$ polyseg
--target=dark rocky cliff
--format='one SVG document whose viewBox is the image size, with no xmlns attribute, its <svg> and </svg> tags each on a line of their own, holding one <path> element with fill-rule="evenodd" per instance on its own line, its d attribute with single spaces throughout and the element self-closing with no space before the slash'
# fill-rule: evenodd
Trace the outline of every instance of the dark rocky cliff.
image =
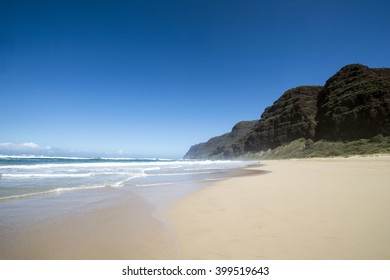
<svg viewBox="0 0 390 280">
<path fill-rule="evenodd" d="M 194 145 L 189 150 L 184 157 L 186 159 L 195 159 L 218 158 L 226 158 L 237 157 L 245 152 L 244 147 L 243 139 L 253 128 L 258 121 L 243 121 L 236 124 L 233 128 L 231 132 L 218 136 L 212 138 L 206 142 Z"/>
<path fill-rule="evenodd" d="M 184 158 L 233 158 L 249 152 L 257 152 L 275 148 L 300 138 L 316 140 L 347 141 L 373 137 L 377 135 L 390 136 L 390 68 L 371 68 L 358 64 L 351 64 L 340 69 L 335 75 L 328 79 L 324 87 L 318 86 L 301 86 L 288 90 L 271 106 L 266 108 L 259 121 L 244 122 L 238 123 L 231 132 L 211 139 L 207 142 L 192 146 Z"/>
<path fill-rule="evenodd" d="M 366 66 L 356 64 L 352 64 L 344 67 L 328 80 L 320 94 L 318 100 L 318 113 L 316 119 L 318 123 L 316 131 L 315 139 L 336 140 L 345 140 L 347 141 L 373 137 L 379 134 L 386 135 L 390 135 L 390 69 L 386 68 L 378 69 L 371 69 Z"/>
<path fill-rule="evenodd" d="M 317 111 L 317 97 L 322 88 L 319 86 L 302 86 L 291 89 L 286 92 L 271 106 L 266 108 L 259 121 L 251 132 L 249 133 L 245 142 L 245 151 L 250 152 L 269 149 L 285 144 L 302 137 L 308 139 L 314 137 L 316 127 L 316 123 L 315 119 Z"/>
</svg>

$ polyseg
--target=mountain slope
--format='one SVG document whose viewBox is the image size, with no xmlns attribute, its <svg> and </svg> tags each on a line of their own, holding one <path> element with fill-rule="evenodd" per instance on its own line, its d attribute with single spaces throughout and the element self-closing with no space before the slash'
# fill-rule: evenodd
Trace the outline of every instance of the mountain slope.
<svg viewBox="0 0 390 280">
<path fill-rule="evenodd" d="M 189 150 L 184 157 L 186 159 L 197 159 L 218 158 L 225 158 L 236 157 L 244 153 L 244 146 L 243 139 L 253 128 L 258 121 L 243 121 L 236 124 L 233 128 L 231 132 L 218 136 L 212 138 L 206 142 L 194 145 Z"/>
<path fill-rule="evenodd" d="M 318 98 L 318 113 L 316 119 L 318 123 L 315 139 L 336 140 L 345 140 L 347 141 L 373 137 L 379 134 L 386 135 L 390 135 L 390 69 L 371 69 L 366 66 L 356 64 L 352 64 L 344 67 L 328 80 Z"/>
<path fill-rule="evenodd" d="M 371 68 L 358 64 L 351 64 L 342 68 L 326 82 L 324 86 L 300 86 L 287 91 L 271 106 L 266 108 L 259 121 L 244 122 L 238 123 L 230 133 L 215 137 L 206 142 L 192 146 L 184 158 L 233 158 L 249 153 L 255 153 L 272 149 L 288 144 L 298 139 L 304 139 L 312 141 L 355 141 L 361 139 L 368 139 L 379 135 L 390 136 L 390 68 Z"/>
<path fill-rule="evenodd" d="M 315 119 L 317 111 L 317 97 L 322 88 L 319 86 L 302 86 L 288 90 L 271 106 L 266 108 L 259 121 L 251 132 L 249 133 L 245 142 L 245 151 L 250 152 L 274 148 L 300 138 L 313 138 L 315 133 L 316 125 Z"/>
</svg>

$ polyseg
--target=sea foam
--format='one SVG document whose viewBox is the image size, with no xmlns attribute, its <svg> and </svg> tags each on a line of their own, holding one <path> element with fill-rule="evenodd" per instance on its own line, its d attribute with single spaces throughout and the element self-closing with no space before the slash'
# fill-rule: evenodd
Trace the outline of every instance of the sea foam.
<svg viewBox="0 0 390 280">
<path fill-rule="evenodd" d="M 0 160 L 0 201 L 25 198 L 41 195 L 48 195 L 80 190 L 91 190 L 104 187 L 119 188 L 141 187 L 146 188 L 153 186 L 164 186 L 194 180 L 204 180 L 220 170 L 246 165 L 242 162 L 228 161 L 202 161 L 180 160 L 150 158 L 144 159 L 122 158 L 92 158 L 70 157 L 30 156 L 9 156 L 1 155 Z"/>
</svg>

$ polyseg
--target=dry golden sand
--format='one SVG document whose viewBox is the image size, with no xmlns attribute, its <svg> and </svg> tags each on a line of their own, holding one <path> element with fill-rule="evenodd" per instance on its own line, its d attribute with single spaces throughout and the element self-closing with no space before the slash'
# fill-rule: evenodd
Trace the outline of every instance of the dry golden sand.
<svg viewBox="0 0 390 280">
<path fill-rule="evenodd" d="M 370 157 L 266 161 L 264 166 L 256 169 L 272 171 L 265 174 L 233 178 L 219 182 L 184 199 L 166 211 L 166 216 L 176 232 L 181 252 L 180 258 L 187 259 L 390 259 L 390 157 L 386 156 Z"/>
</svg>

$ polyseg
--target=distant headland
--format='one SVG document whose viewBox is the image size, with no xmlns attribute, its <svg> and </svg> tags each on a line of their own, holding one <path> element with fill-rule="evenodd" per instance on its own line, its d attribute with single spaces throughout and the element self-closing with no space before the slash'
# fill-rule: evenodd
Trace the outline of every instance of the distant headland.
<svg viewBox="0 0 390 280">
<path fill-rule="evenodd" d="M 337 73 L 327 80 L 324 86 L 301 86 L 288 90 L 270 106 L 265 109 L 259 120 L 238 122 L 230 132 L 210 139 L 206 142 L 192 146 L 183 158 L 190 159 L 262 158 L 276 158 L 342 156 L 358 154 L 390 153 L 390 68 L 372 68 L 359 64 L 351 64 L 341 68 Z"/>
</svg>

